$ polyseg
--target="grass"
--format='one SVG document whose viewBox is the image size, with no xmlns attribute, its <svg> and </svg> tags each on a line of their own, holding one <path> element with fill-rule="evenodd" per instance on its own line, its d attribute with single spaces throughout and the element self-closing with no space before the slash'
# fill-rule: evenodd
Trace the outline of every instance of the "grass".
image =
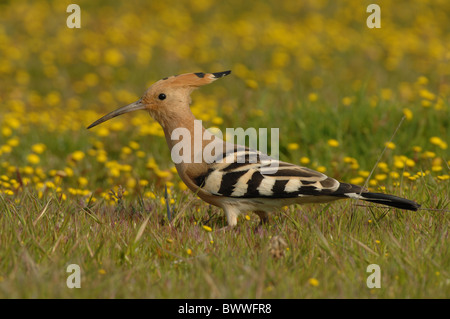
<svg viewBox="0 0 450 319">
<path fill-rule="evenodd" d="M 440 0 L 428 5 L 418 1 L 381 4 L 382 28 L 374 31 L 365 26 L 367 4 L 352 2 L 339 4 L 316 1 L 261 1 L 249 7 L 247 2 L 229 0 L 224 3 L 171 1 L 133 4 L 96 4 L 80 1 L 83 28 L 75 30 L 65 28 L 66 4 L 59 1 L 1 3 L 4 21 L 0 27 L 0 51 L 5 57 L 0 64 L 0 298 L 450 298 L 449 206 L 450 199 L 449 112 L 449 28 L 445 14 L 449 3 Z M 103 114 L 137 99 L 152 82 L 164 77 L 185 72 L 212 72 L 232 69 L 233 74 L 193 93 L 192 111 L 207 127 L 232 128 L 280 128 L 280 159 L 319 170 L 342 181 L 367 185 L 373 191 L 393 194 L 417 201 L 424 208 L 414 213 L 348 200 L 325 205 L 289 206 L 271 214 L 269 224 L 260 227 L 257 215 L 240 216 L 237 228 L 226 232 L 217 231 L 227 223 L 221 211 L 202 202 L 183 185 L 173 167 L 161 128 L 144 113 L 122 116 L 89 131 L 85 128 Z M 66 285 L 68 265 L 77 263 L 81 269 L 81 289 L 69 289 Z M 369 289 L 366 284 L 369 264 L 381 266 L 381 288 Z M 27 25 L 17 18 L 33 13 Z"/>
<path fill-rule="evenodd" d="M 207 231 L 201 225 L 209 225 L 215 230 L 225 223 L 215 209 L 201 205 L 198 214 L 185 213 L 173 223 L 169 223 L 162 207 L 156 207 L 149 203 L 129 202 L 125 206 L 109 207 L 99 204 L 89 207 L 73 202 L 59 202 L 51 196 L 39 201 L 32 192 L 24 192 L 20 199 L 22 203 L 33 203 L 36 207 L 21 207 L 3 199 L 1 209 L 5 212 L 1 226 L 1 242 L 8 243 L 2 251 L 1 267 L 9 276 L 1 281 L 1 296 L 11 298 L 283 298 L 447 298 L 449 293 L 448 276 L 449 252 L 446 238 L 448 234 L 448 215 L 440 211 L 403 212 L 371 207 L 362 208 L 349 201 L 322 206 L 291 207 L 272 216 L 270 225 L 259 228 L 257 216 L 251 216 L 250 221 L 242 218 L 236 230 L 225 232 Z M 67 266 L 72 263 L 81 265 L 81 289 L 66 288 Z M 366 287 L 367 267 L 371 264 L 378 264 L 381 269 L 381 289 L 370 289 Z M 191 195 L 183 195 L 179 208 L 193 200 Z M 286 245 L 274 246 L 278 237 L 282 237 Z M 317 286 L 310 283 L 311 278 L 317 279 Z M 439 190 L 448 194 L 448 188 Z"/>
</svg>

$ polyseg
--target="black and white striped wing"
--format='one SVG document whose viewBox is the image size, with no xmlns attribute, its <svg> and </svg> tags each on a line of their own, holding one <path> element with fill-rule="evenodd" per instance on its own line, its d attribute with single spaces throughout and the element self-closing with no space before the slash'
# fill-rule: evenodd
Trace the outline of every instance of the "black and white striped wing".
<svg viewBox="0 0 450 319">
<path fill-rule="evenodd" d="M 259 152 L 246 149 L 234 152 L 227 155 L 221 163 L 212 163 L 208 171 L 204 175 L 200 176 L 196 179 L 196 183 L 205 190 L 213 195 L 237 198 L 273 198 L 275 199 L 314 196 L 339 196 L 346 197 L 344 193 L 354 193 L 362 189 L 358 186 L 340 183 L 336 180 L 316 171 L 288 163 L 275 160 Z"/>
<path fill-rule="evenodd" d="M 252 150 L 239 148 L 229 153 L 219 161 L 212 163 L 206 173 L 195 179 L 196 184 L 212 195 L 238 199 L 255 199 L 259 198 L 279 200 L 283 203 L 291 203 L 291 199 L 300 198 L 298 202 L 327 202 L 331 200 L 342 198 L 351 198 L 413 211 L 417 211 L 420 205 L 413 201 L 392 195 L 370 192 L 357 185 L 342 183 L 319 172 L 307 168 L 276 160 L 262 153 Z"/>
</svg>

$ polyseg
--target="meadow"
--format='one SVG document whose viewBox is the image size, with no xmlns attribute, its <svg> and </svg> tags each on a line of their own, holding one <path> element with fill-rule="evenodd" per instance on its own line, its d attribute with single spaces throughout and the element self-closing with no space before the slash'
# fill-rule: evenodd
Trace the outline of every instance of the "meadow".
<svg viewBox="0 0 450 319">
<path fill-rule="evenodd" d="M 450 298 L 449 204 L 450 200 L 450 30 L 448 1 L 381 1 L 381 29 L 369 29 L 366 24 L 368 1 L 209 1 L 135 1 L 111 3 L 106 1 L 77 1 L 81 9 L 81 29 L 66 27 L 68 1 L 6 1 L 0 3 L 0 261 L 0 298 Z M 324 205 L 288 206 L 271 214 L 269 224 L 259 226 L 259 217 L 251 213 L 241 217 L 233 231 L 216 231 L 227 224 L 221 210 L 206 204 L 189 191 L 177 175 L 160 126 L 143 112 L 121 116 L 88 131 L 85 127 L 108 112 L 137 100 L 152 83 L 164 77 L 187 72 L 217 72 L 231 69 L 232 74 L 193 93 L 192 113 L 207 127 L 228 128 L 280 128 L 280 159 L 312 168 L 340 180 L 414 200 L 423 206 L 416 213 L 351 201 L 341 201 Z M 81 271 L 81 288 L 69 289 L 66 284 L 69 264 L 79 264 Z M 381 271 L 381 289 L 367 287 L 368 265 L 378 264 Z"/>
</svg>

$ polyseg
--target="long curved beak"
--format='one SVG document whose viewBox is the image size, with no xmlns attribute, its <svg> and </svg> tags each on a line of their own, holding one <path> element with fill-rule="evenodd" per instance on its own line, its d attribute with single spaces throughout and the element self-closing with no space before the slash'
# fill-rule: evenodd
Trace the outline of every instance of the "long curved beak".
<svg viewBox="0 0 450 319">
<path fill-rule="evenodd" d="M 111 112 L 108 114 L 102 117 L 96 121 L 91 124 L 87 129 L 89 129 L 100 124 L 104 122 L 120 115 L 138 110 L 144 110 L 145 106 L 142 102 L 142 100 L 139 100 L 135 102 Z"/>
</svg>

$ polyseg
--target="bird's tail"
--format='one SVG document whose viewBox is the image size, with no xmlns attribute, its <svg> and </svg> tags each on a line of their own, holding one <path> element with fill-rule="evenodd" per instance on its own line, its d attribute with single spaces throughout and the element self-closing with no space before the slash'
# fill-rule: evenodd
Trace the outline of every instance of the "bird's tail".
<svg viewBox="0 0 450 319">
<path fill-rule="evenodd" d="M 363 192 L 359 194 L 359 193 L 346 194 L 347 197 L 353 198 L 375 203 L 381 204 L 398 208 L 406 210 L 417 211 L 421 205 L 413 201 L 392 195 L 385 194 L 381 193 Z"/>
</svg>

